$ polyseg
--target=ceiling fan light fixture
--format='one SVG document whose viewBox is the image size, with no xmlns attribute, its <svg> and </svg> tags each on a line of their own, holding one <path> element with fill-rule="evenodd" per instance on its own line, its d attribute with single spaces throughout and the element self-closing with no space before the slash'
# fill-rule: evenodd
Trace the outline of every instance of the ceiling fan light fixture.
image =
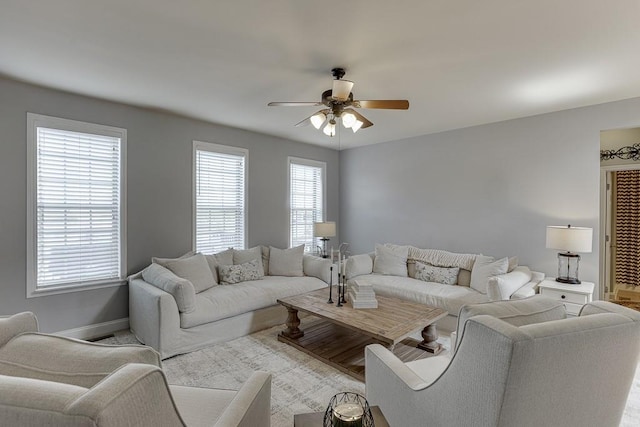
<svg viewBox="0 0 640 427">
<path fill-rule="evenodd" d="M 362 121 L 356 119 L 354 123 L 351 127 L 351 128 L 354 134 L 355 133 L 362 127 L 363 123 Z"/>
<path fill-rule="evenodd" d="M 344 112 L 341 117 L 343 125 L 346 128 L 350 128 L 355 124 L 357 119 L 355 115 L 354 114 L 349 112 Z"/>
<path fill-rule="evenodd" d="M 349 95 L 354 84 L 352 81 L 344 80 L 333 80 L 332 94 L 332 98 L 339 101 L 346 101 L 349 97 Z"/>
<path fill-rule="evenodd" d="M 331 137 L 335 136 L 336 128 L 335 124 L 335 120 L 331 119 L 324 128 L 323 130 L 324 134 Z"/>
<path fill-rule="evenodd" d="M 320 129 L 320 128 L 325 121 L 326 120 L 326 116 L 323 112 L 319 112 L 310 117 L 310 120 L 312 124 L 316 129 Z"/>
</svg>

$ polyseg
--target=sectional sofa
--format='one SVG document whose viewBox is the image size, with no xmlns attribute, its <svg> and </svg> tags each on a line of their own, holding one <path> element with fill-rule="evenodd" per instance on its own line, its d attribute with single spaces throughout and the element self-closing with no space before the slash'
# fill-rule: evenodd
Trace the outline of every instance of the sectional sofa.
<svg viewBox="0 0 640 427">
<path fill-rule="evenodd" d="M 176 259 L 154 258 L 151 265 L 129 278 L 130 328 L 139 341 L 156 349 L 163 359 L 179 354 L 193 351 L 286 322 L 287 310 L 277 303 L 277 299 L 312 291 L 326 287 L 330 279 L 330 260 L 303 254 L 303 246 L 286 250 L 257 246 L 248 250 L 238 250 L 230 249 L 214 255 L 188 254 Z"/>
<path fill-rule="evenodd" d="M 463 305 L 492 301 L 524 298 L 535 294 L 537 285 L 544 277 L 544 273 L 531 271 L 527 266 L 518 266 L 518 261 L 516 257 L 496 259 L 478 254 L 462 254 L 433 249 L 422 249 L 411 246 L 402 246 L 390 244 L 377 244 L 373 253 L 357 255 L 348 258 L 345 267 L 345 275 L 349 283 L 357 283 L 371 284 L 376 294 L 389 297 L 394 297 L 441 308 L 449 312 L 448 316 L 437 323 L 438 330 L 455 331 L 458 313 Z"/>
</svg>

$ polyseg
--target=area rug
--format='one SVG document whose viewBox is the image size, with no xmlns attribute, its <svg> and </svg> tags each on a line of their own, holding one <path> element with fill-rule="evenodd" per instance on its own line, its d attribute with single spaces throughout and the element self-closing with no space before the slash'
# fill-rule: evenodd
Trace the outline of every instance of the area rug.
<svg viewBox="0 0 640 427">
<path fill-rule="evenodd" d="M 163 367 L 169 382 L 173 384 L 215 388 L 238 389 L 251 373 L 257 370 L 269 371 L 272 375 L 271 426 L 276 427 L 289 427 L 293 425 L 294 414 L 324 411 L 331 397 L 338 392 L 349 391 L 364 394 L 364 384 L 288 345 L 277 341 L 277 335 L 283 327 L 278 326 L 198 351 L 164 360 Z M 640 370 L 638 368 L 620 427 L 635 427 L 640 425 Z M 117 344 L 138 343 L 134 336 L 127 330 L 99 342 L 107 344 Z M 443 335 L 438 339 L 446 348 L 450 348 L 448 336 Z"/>
</svg>

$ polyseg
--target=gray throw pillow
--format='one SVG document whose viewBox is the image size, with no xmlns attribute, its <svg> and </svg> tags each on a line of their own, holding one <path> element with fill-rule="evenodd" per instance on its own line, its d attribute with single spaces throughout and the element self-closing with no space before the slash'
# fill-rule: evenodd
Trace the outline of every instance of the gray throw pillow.
<svg viewBox="0 0 640 427">
<path fill-rule="evenodd" d="M 214 254 L 205 255 L 205 258 L 208 264 L 213 276 L 216 283 L 219 283 L 220 281 L 218 277 L 218 269 L 219 265 L 233 265 L 233 248 L 228 249 Z"/>
<path fill-rule="evenodd" d="M 228 285 L 248 281 L 261 279 L 265 275 L 260 261 L 255 259 L 239 265 L 221 265 L 218 267 L 219 271 L 220 281 L 221 285 Z"/>
<path fill-rule="evenodd" d="M 261 246 L 256 246 L 247 250 L 241 250 L 233 249 L 233 265 L 240 265 L 252 260 L 257 260 L 259 265 L 263 270 L 263 276 L 264 274 L 264 268 L 262 262 L 262 250 Z"/>
<path fill-rule="evenodd" d="M 269 275 L 274 276 L 285 276 L 296 277 L 303 276 L 303 266 L 304 244 L 293 248 L 287 249 L 279 249 L 274 247 L 270 247 L 269 271 Z"/>
<path fill-rule="evenodd" d="M 196 293 L 204 291 L 216 285 L 216 281 L 214 279 L 206 259 L 203 254 L 196 254 L 187 258 L 181 258 L 165 261 L 163 266 L 169 269 L 177 276 L 186 279 L 192 283 Z"/>
<path fill-rule="evenodd" d="M 416 270 L 415 275 L 416 279 L 428 282 L 433 282 L 448 285 L 456 285 L 460 268 L 456 267 L 446 268 L 448 267 L 439 267 L 416 261 L 415 266 Z"/>
</svg>

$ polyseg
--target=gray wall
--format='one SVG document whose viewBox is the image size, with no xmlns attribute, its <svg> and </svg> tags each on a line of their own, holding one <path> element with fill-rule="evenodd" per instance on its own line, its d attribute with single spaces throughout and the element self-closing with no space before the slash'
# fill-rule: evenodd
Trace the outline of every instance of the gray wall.
<svg viewBox="0 0 640 427">
<path fill-rule="evenodd" d="M 521 263 L 555 278 L 557 270 L 556 251 L 545 248 L 546 225 L 566 225 L 585 226 L 594 228 L 593 253 L 582 255 L 580 274 L 581 279 L 598 283 L 599 257 L 599 228 L 600 130 L 640 126 L 640 98 L 634 99 L 462 129 L 343 151 L 340 158 L 341 180 L 340 214 L 342 239 L 351 243 L 352 253 L 372 251 L 376 242 L 391 242 L 460 252 L 481 253 L 498 257 L 517 255 Z"/>
<path fill-rule="evenodd" d="M 127 265 L 129 273 L 137 272 L 148 264 L 151 256 L 178 256 L 192 248 L 192 141 L 197 140 L 249 148 L 248 177 L 248 245 L 265 244 L 284 248 L 288 246 L 287 155 L 327 162 L 327 219 L 338 221 L 339 181 L 339 155 L 337 151 L 153 111 L 47 89 L 0 78 L 0 315 L 29 310 L 36 312 L 42 331 L 57 331 L 128 317 L 128 290 L 125 286 L 26 299 L 26 113 L 29 112 L 126 128 L 128 132 L 127 169 L 128 210 L 127 217 L 128 232 Z"/>
</svg>

